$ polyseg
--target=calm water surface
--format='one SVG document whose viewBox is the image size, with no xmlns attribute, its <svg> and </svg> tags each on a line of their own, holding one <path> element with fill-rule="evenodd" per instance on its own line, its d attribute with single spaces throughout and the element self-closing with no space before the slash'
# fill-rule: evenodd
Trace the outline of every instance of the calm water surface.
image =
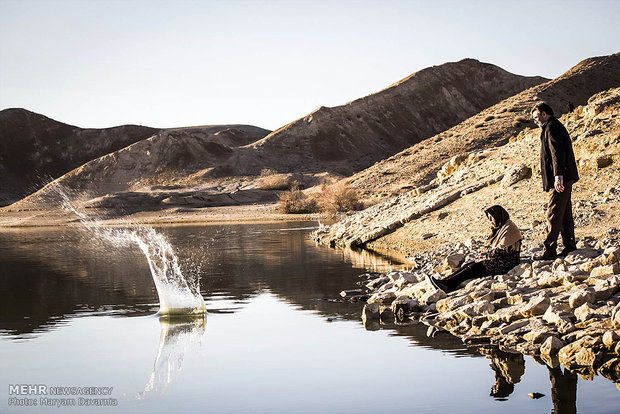
<svg viewBox="0 0 620 414">
<path fill-rule="evenodd" d="M 158 227 L 173 245 L 185 274 L 201 276 L 201 290 L 209 312 L 205 320 L 162 321 L 157 315 L 158 299 L 146 260 L 138 249 L 121 249 L 93 240 L 92 234 L 71 229 L 0 231 L 0 412 L 23 413 L 63 412 L 150 413 L 195 412 L 222 413 L 447 413 L 541 413 L 562 412 L 607 413 L 618 412 L 620 393 L 614 384 L 599 376 L 591 382 L 538 364 L 528 356 L 505 354 L 482 355 L 446 333 L 427 338 L 425 325 L 383 326 L 376 330 L 366 330 L 359 319 L 361 305 L 324 300 L 337 298 L 340 290 L 353 288 L 363 270 L 386 270 L 391 264 L 380 258 L 353 252 L 341 252 L 318 246 L 307 238 L 310 224 L 280 224 Z M 51 387 L 112 387 L 112 395 L 87 398 L 116 398 L 116 407 L 31 407 L 9 406 L 10 384 L 41 384 Z M 546 395 L 534 401 L 526 396 L 533 391 Z M 50 398 L 76 398 L 81 396 L 46 396 Z"/>
</svg>

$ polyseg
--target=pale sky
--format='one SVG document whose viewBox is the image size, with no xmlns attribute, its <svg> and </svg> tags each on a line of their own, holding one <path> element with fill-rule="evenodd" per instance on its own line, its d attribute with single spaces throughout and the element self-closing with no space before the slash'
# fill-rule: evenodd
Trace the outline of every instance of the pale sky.
<svg viewBox="0 0 620 414">
<path fill-rule="evenodd" d="M 21 107 L 73 125 L 94 128 L 133 124 L 162 127 L 239 123 L 276 129 L 322 106 L 337 106 L 375 92 L 423 68 L 469 57 L 494 64 L 516 74 L 557 77 L 584 58 L 620 52 L 620 0 L 560 1 L 379 1 L 147 0 L 0 0 L 0 109 Z"/>
</svg>

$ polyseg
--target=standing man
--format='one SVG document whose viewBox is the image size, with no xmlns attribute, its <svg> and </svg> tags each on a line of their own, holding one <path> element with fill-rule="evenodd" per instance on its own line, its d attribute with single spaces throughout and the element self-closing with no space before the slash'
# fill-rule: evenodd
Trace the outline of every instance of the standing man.
<svg viewBox="0 0 620 414">
<path fill-rule="evenodd" d="M 557 240 L 560 233 L 565 248 L 558 255 L 564 256 L 576 248 L 571 198 L 572 186 L 579 178 L 574 154 L 570 137 L 564 126 L 554 117 L 552 108 L 547 103 L 539 103 L 532 110 L 532 115 L 536 124 L 541 127 L 541 148 L 540 152 L 541 170 L 544 191 L 550 192 L 547 209 L 547 234 L 544 244 L 543 254 L 533 258 L 537 260 L 548 260 L 557 257 Z"/>
</svg>

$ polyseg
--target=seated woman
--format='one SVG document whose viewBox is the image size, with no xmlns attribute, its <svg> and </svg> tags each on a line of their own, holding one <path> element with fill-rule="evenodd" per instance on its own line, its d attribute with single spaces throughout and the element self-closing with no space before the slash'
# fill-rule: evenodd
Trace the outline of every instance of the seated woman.
<svg viewBox="0 0 620 414">
<path fill-rule="evenodd" d="M 455 272 L 444 279 L 439 279 L 429 276 L 430 282 L 438 289 L 448 292 L 454 291 L 464 281 L 492 275 L 504 274 L 520 263 L 521 233 L 517 226 L 510 220 L 508 212 L 498 204 L 484 210 L 491 224 L 491 234 L 487 240 L 486 245 L 489 250 L 482 255 L 483 260 L 468 263 Z"/>
</svg>

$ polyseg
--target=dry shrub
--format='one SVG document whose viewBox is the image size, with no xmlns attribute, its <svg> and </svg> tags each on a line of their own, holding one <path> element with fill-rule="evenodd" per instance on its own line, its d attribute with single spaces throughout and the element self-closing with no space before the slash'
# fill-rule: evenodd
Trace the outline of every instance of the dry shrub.
<svg viewBox="0 0 620 414">
<path fill-rule="evenodd" d="M 344 212 L 349 211 L 360 210 L 363 208 L 363 204 L 359 199 L 357 192 L 343 183 L 339 183 L 334 185 L 329 186 L 324 183 L 321 187 L 321 193 L 317 197 L 317 202 L 322 211 L 328 213 Z"/>
<path fill-rule="evenodd" d="M 279 195 L 279 212 L 287 214 L 299 214 L 316 212 L 318 209 L 317 203 L 315 199 L 304 194 L 301 190 L 298 183 L 292 185 L 290 190 Z"/>
<path fill-rule="evenodd" d="M 258 187 L 263 190 L 286 190 L 290 189 L 292 185 L 292 181 L 289 175 L 285 174 L 276 174 L 261 178 L 260 182 Z"/>
<path fill-rule="evenodd" d="M 514 128 L 515 127 L 518 127 L 522 125 L 526 125 L 529 121 L 528 119 L 522 116 L 519 116 L 514 119 L 512 124 Z"/>
<path fill-rule="evenodd" d="M 258 187 L 263 190 L 287 190 L 291 188 L 293 184 L 292 177 L 288 174 L 281 174 L 274 170 L 265 168 L 260 171 L 260 181 Z"/>
<path fill-rule="evenodd" d="M 295 214 L 312 213 L 320 211 L 331 214 L 364 209 L 364 205 L 359 199 L 357 192 L 349 187 L 342 183 L 331 185 L 323 184 L 320 191 L 310 196 L 306 195 L 300 188 L 298 183 L 294 183 L 289 191 L 280 194 L 279 199 L 279 212 L 287 214 Z"/>
</svg>

